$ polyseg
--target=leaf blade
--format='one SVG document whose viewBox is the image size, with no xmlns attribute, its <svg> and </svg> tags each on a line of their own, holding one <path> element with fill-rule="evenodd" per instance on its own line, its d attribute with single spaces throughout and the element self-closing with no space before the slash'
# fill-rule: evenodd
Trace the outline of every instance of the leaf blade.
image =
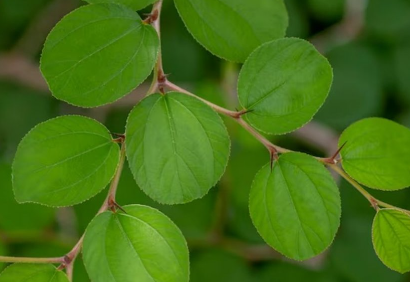
<svg viewBox="0 0 410 282">
<path fill-rule="evenodd" d="M 189 275 L 188 249 L 182 234 L 172 221 L 160 212 L 150 207 L 138 205 L 124 206 L 126 213 L 116 213 L 106 212 L 96 217 L 90 224 L 86 232 L 83 251 L 85 266 L 93 281 L 118 281 L 127 282 L 135 281 L 136 277 L 144 281 L 188 281 Z"/>
<path fill-rule="evenodd" d="M 0 275 L 0 282 L 22 282 L 26 281 L 35 282 L 69 282 L 69 281 L 65 273 L 61 271 L 56 269 L 53 265 L 49 264 L 13 264 L 4 270 Z"/>
<path fill-rule="evenodd" d="M 40 69 L 47 82 L 52 93 L 56 98 L 74 105 L 84 107 L 95 107 L 110 103 L 124 96 L 144 81 L 151 72 L 155 63 L 159 47 L 159 40 L 155 31 L 151 26 L 143 24 L 137 13 L 121 5 L 106 4 L 93 4 L 81 7 L 66 15 L 53 29 L 48 36 L 44 46 L 40 63 Z"/>
<path fill-rule="evenodd" d="M 270 171 L 270 164 L 263 167 L 255 177 L 251 190 L 249 207 L 252 220 L 262 238 L 272 247 L 289 258 L 300 260 L 308 259 L 320 253 L 331 244 L 339 226 L 341 210 L 340 203 L 340 197 L 337 187 L 328 171 L 315 158 L 299 153 L 287 153 L 280 156 Z"/>
<path fill-rule="evenodd" d="M 282 0 L 261 0 L 251 3 L 245 0 L 224 0 L 220 1 L 212 0 L 207 1 L 195 0 L 175 0 L 175 5 L 179 13 L 187 28 L 196 40 L 209 51 L 219 57 L 232 61 L 243 62 L 253 50 L 261 44 L 267 41 L 283 37 L 285 33 L 288 21 L 286 9 Z"/>
<path fill-rule="evenodd" d="M 371 188 L 383 190 L 398 190 L 410 186 L 410 176 L 408 172 L 408 165 L 406 160 L 410 157 L 410 150 L 408 146 L 410 139 L 410 130 L 407 128 L 392 121 L 381 118 L 367 118 L 354 123 L 343 132 L 339 140 L 339 144 L 347 143 L 341 151 L 342 165 L 346 172 L 353 178 L 359 182 Z"/>
<path fill-rule="evenodd" d="M 204 196 L 223 174 L 228 161 L 230 142 L 225 126 L 219 116 L 210 108 L 195 98 L 176 92 L 170 92 L 165 95 L 155 94 L 148 97 L 135 107 L 128 118 L 126 132 L 127 155 L 130 162 L 130 167 L 136 181 L 143 191 L 156 201 L 168 204 L 185 203 Z"/>
<path fill-rule="evenodd" d="M 266 43 L 259 47 L 249 56 L 241 70 L 238 81 L 238 95 L 241 106 L 250 112 L 243 117 L 256 128 L 270 134 L 282 134 L 290 132 L 302 126 L 312 119 L 324 102 L 329 92 L 333 77 L 332 70 L 327 60 L 308 42 L 297 38 L 283 38 Z"/>
<path fill-rule="evenodd" d="M 53 206 L 66 206 L 81 203 L 99 192 L 106 186 L 113 176 L 119 161 L 119 147 L 113 140 L 107 129 L 101 124 L 94 120 L 79 116 L 62 116 L 47 121 L 36 126 L 24 137 L 20 143 L 14 159 L 12 168 L 13 178 L 13 187 L 16 199 L 20 202 L 33 202 Z"/>
<path fill-rule="evenodd" d="M 375 250 L 378 256 L 383 263 L 391 269 L 401 273 L 410 272 L 410 216 L 396 209 L 380 209 L 377 213 L 374 219 L 372 231 L 372 239 Z"/>
</svg>

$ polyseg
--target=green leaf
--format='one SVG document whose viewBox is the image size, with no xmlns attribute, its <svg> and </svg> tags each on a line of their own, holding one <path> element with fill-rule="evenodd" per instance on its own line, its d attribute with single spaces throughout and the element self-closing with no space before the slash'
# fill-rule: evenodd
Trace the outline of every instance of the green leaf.
<svg viewBox="0 0 410 282">
<path fill-rule="evenodd" d="M 408 161 L 410 157 L 410 131 L 408 128 L 389 120 L 381 118 L 368 118 L 357 122 L 346 129 L 341 136 L 339 142 L 339 146 L 345 145 L 341 152 L 342 161 L 342 165 L 345 171 L 353 178 L 359 182 L 371 188 L 383 190 L 398 190 L 410 186 L 410 178 Z"/>
<path fill-rule="evenodd" d="M 165 95 L 157 94 L 151 95 L 140 102 L 131 112 L 127 122 L 126 135 L 127 154 L 131 170 L 138 184 L 145 193 L 158 202 L 168 204 L 185 203 L 203 197 L 220 178 L 224 171 L 229 157 L 230 143 L 228 134 L 220 117 L 209 107 L 197 99 L 178 92 L 170 92 Z"/>
<path fill-rule="evenodd" d="M 187 245 L 181 232 L 171 220 L 157 210 L 146 206 L 136 205 L 124 206 L 126 213 L 118 213 L 106 212 L 99 215 L 91 222 L 85 233 L 83 255 L 84 263 L 92 281 L 97 282 L 128 282 L 141 281 L 164 282 L 187 282 L 189 278 L 189 257 Z"/>
<path fill-rule="evenodd" d="M 253 1 L 243 0 L 175 0 L 175 4 L 178 11 L 186 26 L 195 39 L 209 51 L 219 57 L 232 61 L 243 62 L 255 48 L 265 42 L 275 39 L 283 37 L 285 33 L 288 22 L 287 14 L 285 6 L 282 0 L 257 0 Z"/>
<path fill-rule="evenodd" d="M 390 268 L 401 273 L 410 272 L 410 215 L 395 209 L 380 209 L 376 215 L 373 224 L 372 235 L 374 248 L 381 261 Z"/>
<path fill-rule="evenodd" d="M 244 116 L 253 126 L 262 131 L 273 134 L 281 134 L 290 132 L 302 126 L 312 119 L 326 99 L 332 82 L 332 70 L 327 60 L 308 42 L 300 39 L 292 38 L 285 38 L 266 43 L 255 50 L 246 61 L 240 73 L 238 84 L 238 93 L 240 104 L 250 112 Z"/>
<path fill-rule="evenodd" d="M 274 162 L 272 170 L 269 165 L 264 166 L 257 174 L 251 189 L 250 198 L 250 212 L 252 220 L 258 231 L 268 244 L 281 253 L 290 258 L 297 260 L 304 260 L 319 254 L 331 244 L 339 226 L 341 211 L 340 195 L 337 187 L 332 177 L 325 167 L 317 160 L 310 156 L 300 153 L 287 153 L 280 156 L 278 160 Z"/>
<path fill-rule="evenodd" d="M 41 60 L 41 70 L 53 94 L 56 98 L 78 106 L 87 107 L 94 107 L 113 102 L 127 94 L 145 80 L 152 70 L 155 63 L 159 47 L 159 39 L 153 27 L 142 22 L 138 14 L 122 5 L 110 4 L 92 4 L 78 8 L 63 18 L 51 31 L 45 43 Z"/>
<path fill-rule="evenodd" d="M 119 146 L 113 140 L 107 129 L 101 124 L 89 118 L 78 116 L 62 116 L 47 121 L 36 126 L 25 136 L 19 145 L 13 164 L 13 184 L 16 200 L 21 203 L 26 202 L 34 202 L 51 206 L 67 206 L 80 203 L 92 197 L 102 190 L 109 182 L 113 176 L 117 167 L 119 159 Z"/>
<path fill-rule="evenodd" d="M 69 281 L 65 273 L 61 271 L 56 269 L 53 265 L 49 264 L 13 264 L 4 270 L 0 275 L 0 282 L 24 282 L 28 281 L 33 282 L 67 282 Z"/>
<path fill-rule="evenodd" d="M 40 232 L 46 227 L 51 225 L 53 221 L 55 213 L 53 209 L 32 204 L 23 204 L 25 205 L 18 204 L 14 198 L 12 187 L 12 174 L 10 165 L 0 163 L 0 181 L 1 185 L 0 192 L 0 230 L 8 232 L 17 232 L 27 234 L 31 234 L 28 232 Z"/>
<path fill-rule="evenodd" d="M 86 2 L 91 3 L 114 3 L 124 5 L 136 11 L 142 9 L 155 2 L 157 1 L 155 0 L 85 0 Z"/>
</svg>

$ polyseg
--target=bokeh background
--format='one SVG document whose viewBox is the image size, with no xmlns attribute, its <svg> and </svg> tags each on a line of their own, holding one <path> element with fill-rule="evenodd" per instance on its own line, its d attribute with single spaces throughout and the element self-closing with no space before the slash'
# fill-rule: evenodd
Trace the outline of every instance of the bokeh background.
<svg viewBox="0 0 410 282">
<path fill-rule="evenodd" d="M 191 282 L 272 282 L 276 281 L 353 282 L 399 282 L 410 281 L 410 275 L 401 275 L 390 270 L 378 260 L 371 243 L 371 225 L 374 212 L 365 199 L 348 184 L 339 179 L 343 210 L 341 226 L 332 246 L 320 256 L 303 263 L 287 260 L 266 246 L 251 223 L 248 211 L 248 195 L 253 176 L 270 159 L 264 147 L 232 121 L 225 119 L 232 141 L 231 157 L 226 173 L 220 182 L 207 196 L 190 204 L 177 206 L 162 206 L 149 199 L 136 185 L 128 168 L 124 170 L 119 186 L 118 201 L 121 205 L 140 203 L 156 207 L 169 216 L 181 228 L 189 243 L 191 251 Z M 79 0 L 0 0 L 0 254 L 14 256 L 60 256 L 67 252 L 77 241 L 105 198 L 105 191 L 81 205 L 57 210 L 32 204 L 19 205 L 14 201 L 11 183 L 11 165 L 16 148 L 22 137 L 36 124 L 56 116 L 66 114 L 83 114 L 102 121 L 112 132 L 123 132 L 127 114 L 149 87 L 148 81 L 131 94 L 112 105 L 88 110 L 75 108 L 52 98 L 38 69 L 38 62 L 44 40 L 51 28 L 65 14 L 84 3 Z M 371 116 L 387 117 L 410 127 L 410 1 L 404 0 L 285 0 L 290 15 L 290 23 L 287 35 L 309 39 L 330 61 L 335 73 L 334 83 L 328 100 L 310 124 L 290 135 L 271 137 L 275 144 L 321 156 L 329 155 L 336 150 L 337 138 L 341 131 L 354 121 Z M 236 93 L 236 80 L 240 65 L 224 62 L 213 56 L 194 41 L 179 18 L 171 0 L 165 0 L 162 21 L 162 43 L 165 72 L 170 74 L 170 80 L 217 104 L 233 109 L 237 106 Z M 410 189 L 396 192 L 372 191 L 377 197 L 404 208 L 410 208 Z M 74 282 L 89 282 L 80 257 L 76 263 Z"/>
</svg>

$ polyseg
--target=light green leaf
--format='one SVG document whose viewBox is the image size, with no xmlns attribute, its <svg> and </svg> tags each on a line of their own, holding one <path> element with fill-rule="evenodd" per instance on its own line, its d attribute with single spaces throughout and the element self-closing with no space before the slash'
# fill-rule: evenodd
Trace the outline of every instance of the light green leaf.
<svg viewBox="0 0 410 282">
<path fill-rule="evenodd" d="M 170 92 L 165 95 L 157 94 L 151 95 L 140 102 L 131 112 L 127 122 L 126 135 L 127 154 L 131 170 L 138 184 L 145 193 L 158 202 L 168 204 L 185 203 L 203 197 L 220 178 L 224 171 L 229 157 L 230 143 L 228 134 L 220 117 L 209 107 L 197 99 L 178 92 Z"/>
<path fill-rule="evenodd" d="M 23 204 L 25 205 L 18 204 L 14 198 L 12 187 L 12 174 L 10 165 L 0 163 L 0 181 L 1 185 L 0 192 L 0 230 L 8 232 L 17 232 L 27 234 L 31 234 L 28 232 L 40 232 L 45 228 L 52 225 L 55 213 L 54 209 L 33 204 Z"/>
<path fill-rule="evenodd" d="M 376 215 L 373 224 L 372 237 L 375 250 L 381 261 L 390 268 L 401 273 L 410 272 L 410 215 L 395 209 L 380 209 Z"/>
<path fill-rule="evenodd" d="M 238 84 L 238 93 L 240 104 L 250 112 L 245 115 L 245 119 L 258 129 L 267 133 L 278 134 L 288 133 L 302 126 L 312 119 L 326 99 L 332 82 L 332 70 L 327 60 L 308 42 L 300 39 L 292 38 L 285 38 L 266 43 L 255 50 L 246 61 L 240 73 Z"/>
<path fill-rule="evenodd" d="M 359 121 L 347 128 L 340 137 L 339 146 L 345 145 L 341 152 L 342 161 L 342 165 L 345 171 L 353 178 L 359 182 L 371 188 L 383 190 L 398 190 L 410 186 L 410 172 L 408 159 L 410 159 L 410 131 L 408 128 L 389 120 L 381 118 L 368 118 Z"/>
<path fill-rule="evenodd" d="M 157 1 L 155 0 L 84 0 L 87 1 L 89 3 L 115 3 L 124 5 L 136 11 L 142 9 L 155 2 Z"/>
<path fill-rule="evenodd" d="M 33 282 L 67 282 L 69 281 L 65 273 L 61 271 L 56 269 L 53 265 L 49 264 L 13 264 L 4 270 L 0 275 L 0 282 L 24 282 L 28 281 Z"/>
<path fill-rule="evenodd" d="M 34 202 L 51 206 L 67 206 L 80 203 L 97 194 L 107 185 L 113 176 L 117 167 L 119 159 L 119 146 L 113 140 L 107 129 L 101 124 L 89 118 L 78 116 L 63 116 L 47 121 L 36 126 L 24 137 L 18 147 L 12 167 L 13 173 L 13 184 L 16 200 L 20 202 Z"/>
<path fill-rule="evenodd" d="M 282 0 L 256 0 L 252 1 L 244 0 L 174 0 L 177 9 L 186 26 L 196 40 L 208 50 L 217 56 L 232 61 L 243 62 L 255 48 L 265 42 L 275 39 L 283 37 L 285 33 L 288 22 L 287 14 L 285 6 Z"/>
<path fill-rule="evenodd" d="M 189 278 L 189 257 L 187 245 L 181 232 L 171 220 L 157 210 L 146 206 L 136 205 L 124 206 L 126 213 L 118 213 L 106 212 L 99 215 L 91 222 L 85 233 L 83 255 L 84 263 L 92 281 L 97 282 L 132 282 L 136 281 L 165 282 L 187 282 Z"/>
<path fill-rule="evenodd" d="M 92 4 L 78 8 L 63 18 L 51 31 L 45 43 L 41 60 L 41 70 L 53 94 L 56 98 L 78 106 L 93 107 L 113 102 L 127 94 L 145 80 L 152 70 L 155 63 L 159 47 L 159 39 L 152 26 L 143 24 L 137 13 L 121 5 L 111 4 Z"/>
<path fill-rule="evenodd" d="M 274 162 L 272 172 L 269 164 L 265 166 L 257 174 L 251 189 L 250 198 L 250 213 L 253 222 L 260 234 L 268 244 L 281 253 L 290 258 L 297 260 L 304 260 L 319 254 L 327 248 L 332 242 L 340 223 L 341 207 L 339 191 L 331 175 L 319 161 L 310 156 L 300 153 L 287 153 L 280 156 L 278 160 Z"/>
</svg>

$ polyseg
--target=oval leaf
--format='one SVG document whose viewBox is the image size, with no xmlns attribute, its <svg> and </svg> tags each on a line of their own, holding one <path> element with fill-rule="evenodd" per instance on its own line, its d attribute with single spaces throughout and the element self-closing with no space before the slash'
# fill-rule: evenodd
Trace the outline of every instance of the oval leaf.
<svg viewBox="0 0 410 282">
<path fill-rule="evenodd" d="M 272 170 L 269 165 L 264 166 L 255 177 L 250 194 L 250 212 L 252 220 L 258 231 L 265 241 L 276 250 L 288 257 L 297 260 L 304 260 L 319 254 L 327 248 L 333 240 L 340 222 L 341 210 L 341 203 L 338 189 L 331 175 L 321 163 L 312 157 L 301 153 L 287 153 L 280 156 L 278 160 L 274 162 Z"/>
<path fill-rule="evenodd" d="M 410 215 L 395 209 L 382 209 L 377 212 L 373 223 L 372 238 L 374 247 L 377 254 L 381 261 L 387 266 L 393 270 L 403 273 L 410 271 Z"/>
<path fill-rule="evenodd" d="M 410 131 L 408 128 L 389 120 L 381 118 L 368 118 L 357 122 L 346 129 L 341 136 L 339 142 L 339 146 L 345 145 L 341 151 L 342 165 L 345 171 L 353 178 L 359 182 L 371 188 L 383 190 L 398 190 L 410 186 L 409 160 L 410 158 Z"/>
<path fill-rule="evenodd" d="M 124 206 L 125 213 L 118 213 L 106 212 L 99 215 L 91 222 L 85 233 L 83 255 L 84 263 L 92 281 L 99 282 L 128 282 L 141 281 L 164 282 L 184 282 L 189 280 L 189 257 L 187 245 L 182 234 L 175 224 L 167 217 L 155 209 L 146 206 L 136 205 Z"/>
<path fill-rule="evenodd" d="M 119 146 L 113 140 L 107 129 L 101 124 L 89 118 L 78 116 L 62 116 L 47 121 L 36 126 L 24 137 L 18 147 L 12 167 L 14 192 L 17 202 L 34 202 L 51 206 L 67 206 L 80 203 L 97 194 L 107 185 L 113 176 L 119 161 Z"/>
<path fill-rule="evenodd" d="M 178 92 L 170 92 L 165 95 L 155 94 L 144 99 L 133 109 L 128 118 L 126 132 L 126 142 L 127 154 L 131 170 L 138 184 L 145 193 L 158 202 L 168 204 L 186 203 L 204 196 L 209 190 L 222 176 L 228 161 L 230 145 L 229 137 L 221 118 L 209 107 L 197 99 Z"/>
<path fill-rule="evenodd" d="M 158 37 L 152 26 L 143 24 L 138 14 L 122 5 L 110 4 L 93 4 L 78 8 L 63 18 L 51 31 L 45 43 L 41 60 L 41 71 L 47 82 L 51 91 L 56 98 L 78 106 L 89 107 L 98 106 L 112 102 L 124 96 L 144 81 L 151 72 L 155 63 L 159 47 Z"/>
<path fill-rule="evenodd" d="M 33 282 L 69 282 L 69 281 L 65 273 L 56 269 L 53 265 L 49 264 L 13 264 L 4 270 L 0 275 L 0 282 L 24 282 L 28 281 Z"/>
<path fill-rule="evenodd" d="M 256 0 L 252 1 L 246 0 L 175 0 L 176 7 L 187 28 L 196 40 L 212 53 L 220 57 L 231 61 L 244 62 L 245 60 L 254 49 L 263 43 L 271 40 L 284 37 L 288 22 L 286 9 L 282 0 Z"/>
<path fill-rule="evenodd" d="M 84 0 L 87 1 L 89 3 L 115 3 L 119 4 L 124 5 L 136 11 L 142 9 L 155 2 L 157 1 L 155 0 Z"/>
<path fill-rule="evenodd" d="M 284 38 L 264 44 L 254 51 L 246 61 L 240 73 L 238 84 L 238 94 L 241 105 L 250 112 L 245 115 L 245 119 L 258 129 L 267 133 L 278 134 L 287 133 L 296 129 L 310 121 L 326 99 L 332 82 L 332 69 L 327 60 L 308 42 L 300 39 L 292 38 Z"/>
</svg>

